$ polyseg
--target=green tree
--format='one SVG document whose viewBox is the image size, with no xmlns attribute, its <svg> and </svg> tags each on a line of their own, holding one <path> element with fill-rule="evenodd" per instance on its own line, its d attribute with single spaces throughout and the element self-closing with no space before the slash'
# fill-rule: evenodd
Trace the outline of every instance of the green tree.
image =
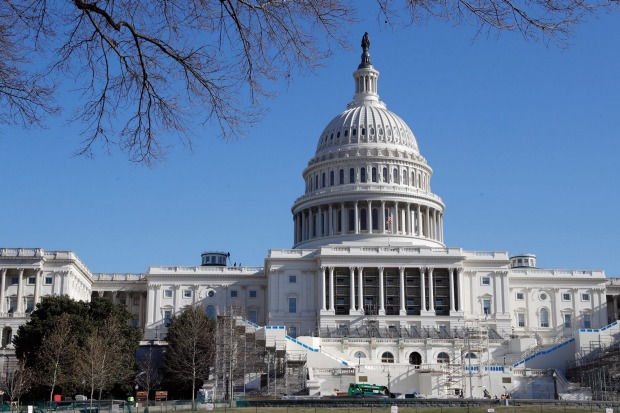
<svg viewBox="0 0 620 413">
<path fill-rule="evenodd" d="M 107 298 L 93 296 L 90 302 L 77 301 L 65 296 L 46 296 L 37 306 L 28 322 L 20 326 L 13 340 L 17 357 L 21 360 L 26 360 L 28 366 L 42 372 L 51 372 L 55 370 L 54 364 L 58 362 L 58 369 L 62 366 L 62 370 L 57 370 L 57 381 L 53 383 L 49 377 L 45 386 L 50 392 L 59 387 L 64 393 L 81 390 L 83 374 L 78 374 L 78 364 L 75 359 L 68 363 L 48 354 L 54 354 L 54 347 L 59 345 L 58 341 L 66 340 L 68 352 L 73 344 L 82 349 L 92 345 L 92 337 L 97 335 L 104 344 L 114 332 L 114 343 L 107 342 L 107 346 L 113 346 L 115 356 L 123 360 L 123 371 L 116 376 L 117 383 L 124 384 L 135 370 L 134 355 L 140 340 L 141 334 L 137 328 L 130 326 L 131 316 L 124 306 L 115 304 Z M 66 337 L 61 338 L 58 330 L 61 325 L 66 325 Z M 106 386 L 98 385 L 96 389 L 105 389 L 109 387 L 106 381 Z M 131 361 L 126 360 L 126 356 L 131 356 Z M 109 327 L 114 324 L 114 331 Z"/>
<path fill-rule="evenodd" d="M 195 407 L 196 386 L 199 381 L 207 380 L 212 366 L 215 350 L 214 344 L 215 328 L 215 322 L 209 319 L 201 308 L 188 306 L 178 316 L 174 316 L 168 326 L 168 332 L 166 338 L 168 345 L 165 355 L 164 364 L 166 373 L 173 379 L 191 388 L 191 394 L 192 406 Z"/>
<path fill-rule="evenodd" d="M 347 30 L 356 19 L 359 0 L 156 0 L 141 2 L 133 0 L 75 0 L 69 1 L 5 0 L 0 2 L 0 123 L 24 126 L 40 124 L 46 116 L 60 112 L 53 99 L 59 82 L 71 79 L 81 93 L 72 119 L 84 123 L 84 141 L 77 153 L 91 155 L 95 146 L 118 147 L 134 162 L 152 163 L 164 155 L 167 146 L 166 137 L 176 133 L 183 143 L 191 147 L 190 132 L 194 117 L 207 126 L 213 126 L 224 138 L 233 138 L 244 132 L 244 126 L 257 120 L 262 113 L 261 98 L 271 96 L 269 85 L 315 69 L 338 46 L 352 43 L 347 38 Z M 617 3 L 606 0 L 559 0 L 514 2 L 506 0 L 376 0 L 378 18 L 395 26 L 429 18 L 474 25 L 480 30 L 517 31 L 527 38 L 541 36 L 553 39 L 564 39 L 575 25 L 596 10 Z"/>
</svg>

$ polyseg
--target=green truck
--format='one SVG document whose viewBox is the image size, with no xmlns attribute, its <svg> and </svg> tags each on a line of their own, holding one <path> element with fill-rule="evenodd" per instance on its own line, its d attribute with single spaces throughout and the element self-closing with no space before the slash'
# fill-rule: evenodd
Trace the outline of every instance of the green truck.
<svg viewBox="0 0 620 413">
<path fill-rule="evenodd" d="M 348 391 L 348 397 L 366 397 L 387 398 L 391 397 L 391 394 L 386 386 L 377 385 L 373 384 L 357 383 L 350 383 Z"/>
</svg>

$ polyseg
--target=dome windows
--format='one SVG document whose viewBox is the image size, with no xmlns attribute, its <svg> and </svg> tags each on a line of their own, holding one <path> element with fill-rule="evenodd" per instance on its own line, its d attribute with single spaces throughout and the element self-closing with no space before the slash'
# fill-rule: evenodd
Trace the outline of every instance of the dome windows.
<svg viewBox="0 0 620 413">
<path fill-rule="evenodd" d="M 344 132 L 344 137 L 348 137 L 348 131 L 346 128 Z"/>
</svg>

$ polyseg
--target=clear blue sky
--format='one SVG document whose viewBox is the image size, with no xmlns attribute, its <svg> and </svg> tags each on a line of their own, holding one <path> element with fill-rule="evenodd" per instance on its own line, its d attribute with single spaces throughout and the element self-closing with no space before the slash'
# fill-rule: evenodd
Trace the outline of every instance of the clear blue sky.
<svg viewBox="0 0 620 413">
<path fill-rule="evenodd" d="M 515 33 L 475 39 L 475 29 L 436 22 L 394 29 L 382 28 L 372 11 L 350 30 L 351 50 L 340 51 L 312 76 L 297 78 L 275 98 L 267 102 L 269 113 L 241 140 L 225 143 L 206 130 L 198 131 L 193 154 L 179 145 L 171 151 L 167 162 L 151 169 L 130 164 L 123 153 L 99 154 L 94 160 L 70 157 L 80 141 L 79 128 L 51 120 L 46 130 L 1 129 L 0 134 L 0 247 L 40 247 L 49 250 L 74 250 L 93 272 L 145 272 L 150 265 L 199 265 L 202 250 L 230 251 L 232 262 L 261 266 L 269 248 L 291 248 L 293 235 L 290 207 L 304 189 L 301 173 L 313 154 L 322 128 L 351 101 L 354 89 L 351 74 L 359 64 L 361 34 L 370 32 L 372 63 L 381 73 L 378 91 L 384 103 L 408 123 L 434 172 L 431 189 L 445 201 L 445 241 L 449 247 L 537 254 L 540 268 L 603 269 L 610 276 L 620 276 L 620 214 L 620 169 L 617 158 L 620 151 L 620 27 L 617 13 L 580 25 L 567 48 L 525 41 Z"/>
</svg>

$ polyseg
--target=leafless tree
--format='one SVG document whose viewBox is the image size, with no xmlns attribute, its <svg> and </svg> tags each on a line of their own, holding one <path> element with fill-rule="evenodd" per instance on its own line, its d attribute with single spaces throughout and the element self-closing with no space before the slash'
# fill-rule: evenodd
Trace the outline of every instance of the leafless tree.
<svg viewBox="0 0 620 413">
<path fill-rule="evenodd" d="M 543 1 L 479 0 L 377 0 L 382 12 L 388 23 L 400 19 L 403 15 L 412 22 L 431 19 L 437 19 L 459 24 L 468 24 L 479 28 L 479 32 L 500 31 L 512 31 L 521 33 L 526 39 L 542 38 L 563 42 L 570 36 L 575 25 L 579 23 L 599 9 L 606 7 L 614 3 L 606 0 L 587 1 L 583 0 L 547 0 Z"/>
<path fill-rule="evenodd" d="M 7 372 L 6 373 L 5 377 L 1 378 L 0 385 L 1 383 L 1 388 L 11 401 L 12 402 L 16 401 L 19 406 L 20 397 L 24 394 L 31 388 L 33 381 L 33 372 L 31 368 L 26 366 L 25 358 L 17 361 L 17 364 L 13 371 Z"/>
<path fill-rule="evenodd" d="M 271 95 L 271 84 L 312 70 L 338 46 L 345 45 L 348 26 L 356 19 L 357 0 L 153 0 L 145 2 L 134 0 L 76 0 L 58 1 L 34 0 L 2 0 L 0 4 L 0 123 L 21 125 L 40 124 L 46 115 L 58 113 L 53 98 L 58 82 L 73 83 L 82 97 L 69 119 L 83 122 L 83 144 L 76 153 L 91 156 L 101 145 L 106 151 L 117 145 L 132 161 L 151 164 L 162 157 L 170 145 L 167 135 L 175 134 L 190 148 L 196 119 L 206 126 L 212 126 L 226 139 L 234 138 L 242 134 L 246 126 L 260 118 L 263 98 Z M 379 18 L 391 23 L 404 14 L 406 23 L 423 19 L 440 19 L 455 23 L 473 24 L 481 29 L 519 31 L 526 37 L 565 38 L 576 23 L 595 10 L 613 3 L 608 0 L 549 0 L 543 1 L 475 0 L 377 0 Z"/>
<path fill-rule="evenodd" d="M 149 346 L 142 360 L 138 364 L 138 374 L 136 377 L 136 384 L 146 391 L 147 395 L 147 405 L 148 407 L 149 395 L 151 390 L 158 387 L 161 382 L 162 378 L 156 362 L 156 355 L 153 349 L 153 346 Z"/>
<path fill-rule="evenodd" d="M 59 317 L 56 328 L 43 338 L 41 346 L 36 355 L 36 376 L 37 382 L 50 388 L 50 401 L 52 401 L 56 386 L 71 382 L 74 370 L 74 362 L 77 351 L 77 345 L 75 336 L 71 330 L 70 315 L 64 314 Z"/>
<path fill-rule="evenodd" d="M 165 370 L 172 378 L 188 385 L 191 389 L 192 407 L 195 409 L 196 385 L 199 380 L 208 380 L 214 357 L 214 343 L 215 323 L 207 317 L 203 310 L 199 307 L 187 306 L 179 316 L 173 317 L 169 325 L 166 339 L 168 346 L 165 357 Z"/>
<path fill-rule="evenodd" d="M 78 370 L 75 379 L 85 384 L 89 391 L 91 403 L 95 396 L 95 391 L 99 392 L 96 398 L 101 399 L 103 391 L 110 389 L 114 384 L 125 382 L 133 371 L 134 354 L 129 354 L 123 349 L 120 329 L 118 323 L 114 318 L 110 317 L 103 326 L 95 329 L 86 339 L 77 359 L 77 366 Z"/>
</svg>

